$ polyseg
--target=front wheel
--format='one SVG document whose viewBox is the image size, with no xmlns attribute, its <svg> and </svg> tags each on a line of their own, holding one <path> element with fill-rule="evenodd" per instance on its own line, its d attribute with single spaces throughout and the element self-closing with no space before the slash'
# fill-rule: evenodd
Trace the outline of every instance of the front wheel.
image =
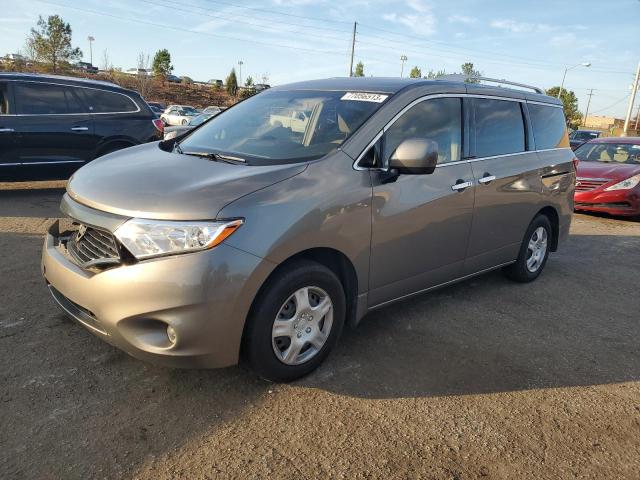
<svg viewBox="0 0 640 480">
<path fill-rule="evenodd" d="M 276 382 L 285 382 L 294 380 L 308 374 L 319 366 L 336 344 L 344 323 L 346 307 L 345 294 L 340 280 L 332 271 L 320 264 L 310 261 L 299 261 L 285 268 L 276 274 L 263 289 L 256 300 L 249 317 L 243 341 L 243 356 L 251 368 L 264 378 Z"/>
<path fill-rule="evenodd" d="M 188 122 L 185 118 L 184 120 L 183 118 L 182 123 L 183 126 L 188 124 Z"/>
<path fill-rule="evenodd" d="M 547 262 L 552 236 L 552 232 L 551 225 L 547 217 L 543 215 L 537 215 L 530 224 L 525 235 L 520 250 L 518 258 L 515 263 L 503 269 L 507 277 L 515 281 L 524 283 L 534 281 L 540 274 Z"/>
</svg>

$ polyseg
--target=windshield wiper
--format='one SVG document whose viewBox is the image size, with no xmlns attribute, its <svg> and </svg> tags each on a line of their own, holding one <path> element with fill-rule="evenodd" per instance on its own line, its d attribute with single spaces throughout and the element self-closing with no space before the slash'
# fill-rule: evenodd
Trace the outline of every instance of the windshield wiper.
<svg viewBox="0 0 640 480">
<path fill-rule="evenodd" d="M 242 158 L 238 157 L 221 154 L 220 153 L 208 152 L 189 151 L 185 152 L 182 151 L 178 152 L 185 155 L 189 155 L 201 157 L 223 162 L 233 164 L 245 164 L 246 160 Z"/>
</svg>

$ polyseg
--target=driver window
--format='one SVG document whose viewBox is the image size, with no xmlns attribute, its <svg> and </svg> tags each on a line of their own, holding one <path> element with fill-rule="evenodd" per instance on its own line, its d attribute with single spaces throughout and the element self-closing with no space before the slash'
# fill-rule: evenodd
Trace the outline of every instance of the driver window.
<svg viewBox="0 0 640 480">
<path fill-rule="evenodd" d="M 420 138 L 435 141 L 438 147 L 438 163 L 446 163 L 460 160 L 462 147 L 462 131 L 461 98 L 437 98 L 420 102 L 407 111 L 389 127 L 384 136 L 383 158 L 387 161 L 401 142 L 409 138 Z"/>
</svg>

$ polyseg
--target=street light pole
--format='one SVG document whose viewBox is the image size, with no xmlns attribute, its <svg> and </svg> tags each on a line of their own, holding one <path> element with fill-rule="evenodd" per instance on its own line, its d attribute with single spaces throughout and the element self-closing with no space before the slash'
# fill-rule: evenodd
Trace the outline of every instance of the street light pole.
<svg viewBox="0 0 640 480">
<path fill-rule="evenodd" d="M 585 62 L 579 64 L 568 67 L 566 67 L 564 73 L 562 81 L 557 97 L 559 99 L 561 98 L 561 94 L 563 89 L 566 77 L 567 72 L 572 69 L 581 66 L 588 67 L 592 66 L 590 62 Z"/>
<path fill-rule="evenodd" d="M 405 62 L 409 59 L 408 58 L 407 56 L 403 54 L 400 58 L 401 62 L 401 73 L 400 78 L 404 77 L 403 76 L 403 71 Z"/>
<path fill-rule="evenodd" d="M 244 63 L 241 59 L 239 62 L 238 60 L 239 70 L 239 85 L 241 86 L 243 85 L 242 74 L 242 66 Z"/>
<path fill-rule="evenodd" d="M 634 82 L 626 116 L 622 134 L 623 137 L 627 136 L 634 104 L 637 91 L 639 86 L 640 78 L 640 61 L 637 68 Z"/>
<path fill-rule="evenodd" d="M 90 64 L 93 65 L 92 56 L 92 42 L 96 39 L 92 36 L 88 36 L 87 40 L 89 41 L 90 51 Z"/>
</svg>

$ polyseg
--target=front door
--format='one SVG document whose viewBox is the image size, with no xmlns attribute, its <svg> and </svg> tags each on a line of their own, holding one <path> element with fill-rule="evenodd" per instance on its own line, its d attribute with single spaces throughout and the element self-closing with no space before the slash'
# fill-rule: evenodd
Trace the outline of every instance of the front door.
<svg viewBox="0 0 640 480">
<path fill-rule="evenodd" d="M 92 159 L 97 143 L 93 130 L 93 123 L 87 109 L 82 102 L 74 87 L 55 84 L 32 82 L 15 82 L 14 90 L 19 116 L 19 124 L 20 160 L 25 168 L 32 164 L 68 166 L 75 165 L 75 168 Z"/>
<path fill-rule="evenodd" d="M 373 307 L 454 279 L 461 275 L 466 252 L 473 211 L 474 193 L 473 176 L 470 164 L 463 161 L 462 124 L 462 107 L 460 97 L 426 99 L 416 104 L 385 129 L 380 146 L 382 165 L 388 165 L 388 160 L 395 149 L 403 140 L 416 137 L 435 141 L 438 146 L 438 165 L 432 174 L 414 175 L 402 174 L 390 182 L 386 173 L 372 171 L 373 188 L 371 258 L 369 293 L 369 306 Z"/>
</svg>

